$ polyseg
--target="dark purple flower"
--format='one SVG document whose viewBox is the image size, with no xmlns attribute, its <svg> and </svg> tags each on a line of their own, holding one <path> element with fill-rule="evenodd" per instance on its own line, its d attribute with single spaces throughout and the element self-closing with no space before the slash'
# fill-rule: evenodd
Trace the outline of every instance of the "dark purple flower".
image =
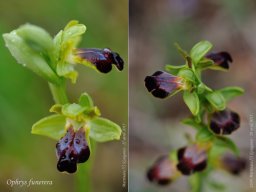
<svg viewBox="0 0 256 192">
<path fill-rule="evenodd" d="M 66 135 L 60 139 L 58 143 L 56 145 L 56 153 L 58 160 L 57 167 L 60 172 L 67 171 L 68 173 L 72 173 L 76 172 L 77 168 L 77 163 L 82 163 L 88 160 L 88 159 L 90 155 L 90 150 L 87 142 L 85 138 L 85 132 L 83 128 L 81 128 L 76 132 L 75 133 L 72 127 L 70 127 L 67 131 Z"/>
<path fill-rule="evenodd" d="M 225 69 L 229 69 L 229 62 L 232 62 L 233 61 L 231 55 L 227 52 L 219 52 L 217 53 L 210 53 L 206 55 L 206 58 L 213 60 L 215 64 L 216 65 L 220 67 Z"/>
<path fill-rule="evenodd" d="M 118 53 L 114 52 L 107 48 L 102 49 L 90 48 L 85 48 L 81 49 L 77 49 L 76 51 L 76 55 L 85 60 L 86 60 L 95 65 L 98 70 L 103 73 L 107 73 L 111 71 L 112 67 L 112 64 L 116 65 L 117 69 L 121 71 L 122 70 L 123 70 L 124 65 L 124 61 L 123 60 Z"/>
<path fill-rule="evenodd" d="M 189 175 L 195 172 L 201 171 L 205 169 L 207 165 L 207 158 L 206 151 L 198 146 L 199 145 L 193 145 L 191 146 L 185 147 L 178 150 L 178 160 L 177 169 L 183 173 L 181 174 L 188 175 Z"/>
<path fill-rule="evenodd" d="M 152 182 L 156 183 L 160 185 L 166 185 L 170 183 L 175 175 L 177 171 L 174 163 L 170 160 L 168 155 L 164 155 L 164 156 L 159 157 L 149 170 L 147 172 L 147 177 L 150 182 Z"/>
<path fill-rule="evenodd" d="M 150 76 L 147 76 L 145 79 L 145 85 L 149 92 L 150 92 L 156 97 L 160 98 L 164 98 L 168 97 L 171 93 L 173 93 L 178 90 L 181 89 L 182 85 L 182 78 L 177 76 L 174 76 L 168 73 L 162 71 L 158 71 L 156 72 Z"/>
<path fill-rule="evenodd" d="M 235 155 L 230 154 L 226 154 L 221 158 L 221 162 L 222 168 L 226 170 L 232 174 L 237 175 L 241 173 L 246 167 L 246 160 L 244 158 L 235 156 Z"/>
<path fill-rule="evenodd" d="M 210 128 L 214 133 L 222 135 L 222 134 L 225 135 L 230 134 L 234 131 L 240 127 L 240 118 L 238 114 L 237 113 L 227 109 L 226 110 L 220 111 L 218 111 L 212 114 L 210 118 Z"/>
</svg>

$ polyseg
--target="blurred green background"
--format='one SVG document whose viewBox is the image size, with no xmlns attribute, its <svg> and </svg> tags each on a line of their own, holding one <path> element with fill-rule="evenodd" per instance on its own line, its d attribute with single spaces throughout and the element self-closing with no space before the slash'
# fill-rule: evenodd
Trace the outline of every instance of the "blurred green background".
<svg viewBox="0 0 256 192">
<path fill-rule="evenodd" d="M 96 48 L 103 48 L 107 47 L 119 53 L 125 61 L 125 69 L 121 73 L 114 68 L 110 74 L 104 74 L 98 73 L 91 69 L 81 66 L 77 66 L 79 73 L 79 77 L 76 85 L 69 84 L 68 89 L 68 94 L 71 101 L 76 101 L 80 94 L 84 91 L 88 92 L 93 98 L 95 103 L 101 110 L 103 117 L 107 117 L 120 125 L 124 124 L 127 125 L 128 107 L 128 92 L 127 88 L 128 68 L 127 62 L 128 42 L 128 3 L 126 0 L 122 1 L 108 0 L 103 1 L 99 0 L 39 0 L 35 1 L 27 0 L 10 0 L 6 1 L 0 1 L 0 34 L 9 32 L 23 24 L 28 22 L 43 27 L 53 36 L 66 25 L 67 22 L 73 19 L 78 20 L 87 26 L 87 30 L 79 47 Z M 56 166 L 57 160 L 55 154 L 55 144 L 56 142 L 47 138 L 30 134 L 32 124 L 43 117 L 49 115 L 48 109 L 54 104 L 46 82 L 27 69 L 16 63 L 4 45 L 3 39 L 0 37 L 0 115 L 1 119 L 0 124 L 0 191 L 25 191 L 29 192 L 40 191 L 40 192 L 51 191 L 55 192 L 59 191 L 66 192 L 75 191 L 75 187 L 74 175 L 63 174 L 57 171 Z M 99 144 L 96 154 L 96 159 L 91 177 L 94 183 L 94 191 L 98 192 L 119 192 L 123 190 L 122 183 L 122 170 L 121 166 L 122 158 L 122 145 L 120 141 Z M 6 184 L 7 179 L 28 180 L 32 178 L 34 180 L 53 180 L 53 186 L 34 186 L 29 188 L 17 186 L 12 188 Z"/>
<path fill-rule="evenodd" d="M 241 155 L 249 161 L 248 155 L 250 150 L 249 125 L 250 115 L 256 120 L 256 107 L 255 103 L 256 93 L 255 77 L 256 73 L 255 57 L 256 53 L 256 0 L 159 0 L 155 1 L 141 0 L 129 0 L 130 9 L 129 20 L 129 67 L 130 71 L 129 82 L 129 103 L 130 111 L 129 124 L 130 152 L 129 157 L 130 163 L 129 171 L 130 191 L 139 192 L 190 192 L 186 176 L 166 187 L 158 187 L 146 180 L 146 171 L 160 155 L 165 154 L 172 150 L 177 149 L 187 144 L 184 133 L 194 134 L 190 127 L 183 125 L 178 122 L 189 115 L 189 111 L 183 102 L 180 94 L 168 99 L 163 100 L 153 97 L 146 89 L 144 85 L 144 78 L 158 70 L 163 70 L 165 64 L 179 65 L 183 64 L 183 60 L 178 53 L 173 44 L 177 42 L 186 50 L 190 50 L 193 45 L 201 40 L 210 40 L 214 46 L 213 51 L 227 50 L 232 56 L 234 61 L 230 66 L 229 72 L 209 71 L 204 74 L 205 83 L 215 89 L 230 85 L 242 86 L 245 90 L 245 94 L 229 103 L 229 107 L 241 115 L 241 128 L 231 135 L 241 151 Z M 255 185 L 253 190 L 249 186 L 249 164 L 246 170 L 238 178 L 222 171 L 215 172 L 212 176 L 212 181 L 218 181 L 226 187 L 225 192 L 248 192 L 256 191 Z M 256 184 L 256 170 L 254 165 L 254 184 Z M 213 192 L 214 190 L 208 187 L 203 192 Z"/>
</svg>

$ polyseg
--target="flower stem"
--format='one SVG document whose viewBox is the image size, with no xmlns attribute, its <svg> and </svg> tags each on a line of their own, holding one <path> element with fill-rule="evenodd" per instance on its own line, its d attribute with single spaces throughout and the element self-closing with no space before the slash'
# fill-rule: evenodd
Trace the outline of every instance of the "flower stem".
<svg viewBox="0 0 256 192">
<path fill-rule="evenodd" d="M 91 141 L 91 155 L 89 159 L 86 163 L 82 164 L 80 164 L 78 168 L 78 172 L 76 176 L 75 183 L 75 191 L 78 192 L 89 192 L 93 191 L 92 186 L 91 179 L 89 178 L 92 178 L 91 171 L 94 160 L 96 147 L 96 142 Z"/>
<path fill-rule="evenodd" d="M 58 85 L 56 84 L 49 83 L 49 85 L 53 98 L 55 102 L 55 103 L 60 104 L 64 104 L 68 103 L 68 100 L 66 92 L 66 83 L 64 79 L 61 84 Z"/>
</svg>

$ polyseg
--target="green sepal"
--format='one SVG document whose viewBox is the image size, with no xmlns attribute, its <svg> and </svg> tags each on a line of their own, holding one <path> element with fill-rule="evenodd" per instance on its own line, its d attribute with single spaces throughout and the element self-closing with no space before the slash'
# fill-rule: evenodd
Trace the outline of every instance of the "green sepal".
<svg viewBox="0 0 256 192">
<path fill-rule="evenodd" d="M 32 130 L 31 133 L 34 134 L 39 135 L 46 136 L 53 139 L 58 140 L 63 136 L 64 136 L 66 131 L 65 130 L 66 117 L 62 115 L 58 115 L 57 113 L 57 115 L 53 115 L 43 118 L 37 122 L 32 126 Z"/>
<path fill-rule="evenodd" d="M 198 63 L 196 67 L 196 68 L 200 70 L 204 70 L 209 68 L 214 65 L 214 61 L 206 58 L 202 58 Z"/>
<path fill-rule="evenodd" d="M 176 65 L 171 65 L 167 64 L 165 67 L 165 70 L 169 72 L 173 75 L 177 75 L 181 69 L 183 69 L 187 67 L 186 65 L 180 65 L 174 66 Z"/>
<path fill-rule="evenodd" d="M 195 92 L 184 91 L 183 95 L 183 99 L 185 103 L 188 107 L 192 114 L 195 116 L 199 113 L 200 107 L 200 103 L 197 93 Z"/>
<path fill-rule="evenodd" d="M 62 107 L 62 111 L 61 111 L 63 115 L 72 119 L 74 119 L 81 115 L 87 108 L 75 103 L 71 103 L 73 104 L 64 104 Z"/>
<path fill-rule="evenodd" d="M 244 92 L 244 90 L 242 88 L 233 86 L 234 87 L 226 87 L 222 89 L 216 90 L 219 92 L 220 92 L 225 99 L 226 103 L 227 102 L 231 100 L 235 97 L 242 95 Z"/>
<path fill-rule="evenodd" d="M 34 51 L 42 55 L 50 66 L 51 66 L 52 69 L 54 69 L 53 62 L 54 62 L 53 55 L 53 49 L 54 47 L 53 40 L 49 33 L 42 28 L 31 24 L 26 24 L 24 25 L 23 25 L 16 30 L 17 35 L 21 37 L 30 48 Z"/>
<path fill-rule="evenodd" d="M 205 92 L 212 92 L 212 89 L 208 87 L 208 86 L 201 82 L 197 87 L 197 90 L 198 94 L 201 94 Z"/>
<path fill-rule="evenodd" d="M 188 68 L 184 68 L 186 69 L 181 69 L 178 74 L 178 76 L 179 76 L 186 80 L 187 81 L 188 81 L 194 84 L 195 82 L 195 76 L 192 70 Z"/>
<path fill-rule="evenodd" d="M 208 93 L 206 96 L 206 98 L 213 107 L 214 108 L 219 111 L 221 111 L 225 109 L 226 107 L 226 103 L 225 99 L 221 93 L 217 91 L 213 91 L 215 92 Z"/>
<path fill-rule="evenodd" d="M 60 79 L 52 69 L 45 59 L 45 57 L 41 55 L 41 53 L 32 49 L 31 48 L 25 41 L 25 40 L 18 35 L 17 34 L 16 30 L 12 31 L 12 32 L 4 34 L 3 35 L 4 40 L 7 47 L 11 53 L 13 57 L 17 60 L 17 62 L 28 68 L 34 72 L 38 75 L 42 77 L 46 80 L 54 84 L 58 84 L 60 83 Z"/>
<path fill-rule="evenodd" d="M 98 142 L 105 142 L 115 140 L 119 140 L 122 132 L 120 126 L 113 122 L 107 119 L 99 117 L 96 117 L 88 121 L 86 125 L 90 128 L 90 137 L 93 139 Z"/>
<path fill-rule="evenodd" d="M 199 62 L 207 53 L 212 47 L 213 45 L 208 41 L 200 41 L 200 42 L 193 46 L 193 47 L 190 52 L 190 55 L 194 64 L 197 65 Z"/>
<path fill-rule="evenodd" d="M 75 60 L 74 58 L 73 51 L 76 47 L 80 40 L 82 34 L 85 33 L 86 29 L 85 25 L 77 23 L 79 22 L 77 21 L 70 21 L 63 30 L 62 30 L 55 36 L 54 41 L 55 48 L 54 52 L 56 57 L 58 58 L 57 61 L 57 65 L 56 70 L 57 68 L 57 73 L 59 76 L 63 76 L 67 78 L 71 79 L 72 83 L 75 83 L 77 78 L 78 74 L 74 69 Z"/>
<path fill-rule="evenodd" d="M 239 152 L 240 154 L 239 150 L 236 145 L 230 138 L 222 136 L 218 136 L 220 137 L 215 137 L 214 142 L 214 146 L 217 147 L 228 149 L 232 151 L 235 155 L 239 156 Z"/>
<path fill-rule="evenodd" d="M 210 131 L 209 130 L 207 127 L 208 126 L 205 126 L 203 127 L 197 132 L 196 137 L 196 141 L 199 142 L 205 142 L 212 141 L 214 138 L 214 134 Z"/>
<path fill-rule="evenodd" d="M 83 93 L 82 93 L 79 99 L 79 105 L 81 105 L 81 106 L 90 108 L 94 106 L 92 98 L 85 92 Z"/>
<path fill-rule="evenodd" d="M 202 129 L 203 127 L 204 129 L 204 124 L 203 126 L 200 122 L 199 124 L 195 118 L 198 116 L 195 117 L 192 117 L 183 119 L 181 122 L 186 125 L 188 125 L 198 130 Z"/>
<path fill-rule="evenodd" d="M 57 70 L 57 74 L 60 76 L 64 76 L 65 78 L 69 78 L 73 84 L 76 83 L 76 78 L 77 80 L 78 74 L 76 70 L 75 72 L 74 65 L 67 62 L 62 62 L 62 64 L 58 64 L 56 70 Z"/>
<path fill-rule="evenodd" d="M 59 114 L 62 114 L 62 105 L 60 104 L 56 104 L 52 106 L 49 111 L 52 112 Z"/>
<path fill-rule="evenodd" d="M 180 45 L 178 43 L 174 43 L 174 45 L 182 57 L 183 57 L 186 61 L 188 56 L 189 58 L 189 55 L 186 51 L 182 49 Z"/>
</svg>

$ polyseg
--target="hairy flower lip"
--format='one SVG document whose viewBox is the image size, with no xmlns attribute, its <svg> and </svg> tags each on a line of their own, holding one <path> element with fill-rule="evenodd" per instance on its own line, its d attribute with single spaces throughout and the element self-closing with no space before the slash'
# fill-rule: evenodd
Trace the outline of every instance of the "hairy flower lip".
<svg viewBox="0 0 256 192">
<path fill-rule="evenodd" d="M 189 175 L 195 172 L 201 171 L 205 169 L 207 165 L 207 160 L 206 151 L 198 146 L 199 145 L 191 145 L 193 146 L 184 147 L 178 150 L 177 156 L 178 158 L 179 163 L 177 165 L 177 169 L 184 175 Z"/>
<path fill-rule="evenodd" d="M 173 93 L 178 90 L 182 88 L 183 82 L 182 84 L 182 79 L 181 77 L 175 76 L 163 71 L 157 71 L 150 76 L 146 76 L 145 80 L 145 85 L 148 91 L 152 93 L 153 96 L 160 98 L 164 98 L 168 97 L 171 93 Z"/>
<path fill-rule="evenodd" d="M 81 48 L 75 50 L 75 55 L 76 55 L 83 60 L 89 61 L 90 63 L 94 64 L 97 69 L 101 72 L 103 73 L 107 73 L 111 71 L 112 69 L 112 64 L 116 65 L 117 69 L 120 71 L 122 71 L 124 67 L 124 62 L 123 60 L 118 53 L 112 51 L 108 48 L 101 49 L 95 48 Z"/>
<path fill-rule="evenodd" d="M 74 154 L 74 152 L 72 148 L 68 148 L 63 151 L 62 152 L 60 156 L 59 160 L 57 164 L 57 169 L 61 172 L 67 171 L 68 173 L 72 173 L 76 172 L 77 168 L 76 164 L 77 158 L 77 154 Z"/>
<path fill-rule="evenodd" d="M 210 59 L 214 61 L 215 65 L 220 66 L 220 67 L 225 69 L 229 69 L 229 62 L 233 62 L 233 60 L 231 56 L 228 52 L 222 51 L 223 52 L 211 53 L 207 54 L 206 57 L 206 58 Z"/>
<path fill-rule="evenodd" d="M 222 111 L 218 111 L 212 114 L 209 120 L 210 121 L 209 125 L 211 130 L 216 134 L 225 135 L 231 134 L 233 131 L 237 130 L 240 126 L 240 119 L 239 115 L 235 112 L 228 109 Z"/>
<path fill-rule="evenodd" d="M 163 155 L 158 158 L 152 166 L 148 169 L 147 173 L 147 177 L 150 182 L 153 182 L 158 184 L 159 185 L 163 185 L 163 186 L 168 184 L 171 183 L 175 176 L 177 171 L 175 166 L 173 162 L 170 160 L 168 155 Z"/>
<path fill-rule="evenodd" d="M 81 127 L 76 133 L 71 125 L 67 130 L 67 131 L 64 137 L 62 137 L 56 145 L 56 154 L 58 159 L 57 168 L 60 172 L 64 172 L 65 171 L 69 173 L 73 173 L 76 172 L 77 168 L 77 163 L 81 163 L 86 162 L 89 158 L 90 154 L 90 150 L 87 142 L 85 138 L 85 130 Z"/>
</svg>

